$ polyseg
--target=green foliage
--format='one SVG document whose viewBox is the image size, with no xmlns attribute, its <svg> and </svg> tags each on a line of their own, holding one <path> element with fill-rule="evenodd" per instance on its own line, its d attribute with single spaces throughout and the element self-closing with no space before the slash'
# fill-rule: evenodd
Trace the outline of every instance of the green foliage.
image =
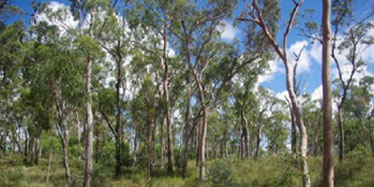
<svg viewBox="0 0 374 187">
<path fill-rule="evenodd" d="M 232 162 L 228 160 L 216 160 L 211 162 L 208 168 L 208 178 L 209 184 L 210 182 L 212 186 L 218 187 L 235 186 L 234 172 L 234 168 Z"/>
<path fill-rule="evenodd" d="M 0 186 L 7 186 L 11 187 L 26 186 L 25 181 L 21 180 L 24 176 L 22 172 L 21 173 L 21 168 L 18 167 L 5 169 L 1 167 L 0 168 Z"/>
</svg>

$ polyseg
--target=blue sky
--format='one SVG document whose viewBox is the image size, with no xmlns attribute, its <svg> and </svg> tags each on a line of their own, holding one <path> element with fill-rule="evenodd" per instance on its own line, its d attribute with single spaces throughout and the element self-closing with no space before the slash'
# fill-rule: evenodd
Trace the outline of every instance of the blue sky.
<svg viewBox="0 0 374 187">
<path fill-rule="evenodd" d="M 306 46 L 299 64 L 299 70 L 298 78 L 302 80 L 302 88 L 304 92 L 313 93 L 321 84 L 321 65 L 318 59 L 320 58 L 321 52 L 318 47 L 321 47 L 316 43 L 312 44 L 310 40 L 299 35 L 297 30 L 293 29 L 290 33 L 288 39 L 289 56 L 293 56 L 292 52 L 298 52 L 302 46 Z M 283 65 L 279 60 L 275 60 L 270 63 L 271 71 L 267 72 L 265 76 L 262 77 L 263 81 L 259 84 L 272 90 L 277 93 L 284 93 L 286 88 L 285 83 L 285 77 Z M 282 36 L 291 11 L 293 7 L 293 4 L 291 0 L 280 0 L 282 17 L 280 23 L 282 25 L 276 39 L 281 43 L 281 36 Z M 315 12 L 314 19 L 320 25 L 322 5 L 320 0 L 305 0 L 301 7 L 300 12 L 302 12 L 306 9 L 314 9 Z M 355 17 L 362 17 L 368 14 L 370 7 L 374 5 L 374 2 L 365 0 L 358 0 L 354 2 L 353 8 L 354 6 Z M 235 38 L 241 39 L 244 33 L 238 28 L 232 27 L 231 20 L 227 20 L 227 26 L 226 26 L 222 37 L 226 40 L 231 40 Z M 374 55 L 368 54 L 374 52 L 374 47 L 366 49 L 363 59 L 366 60 L 367 65 L 366 74 L 373 74 L 374 70 L 373 63 L 374 65 Z M 28 13 L 32 13 L 31 0 L 11 0 L 12 5 L 19 7 Z M 246 7 L 243 2 L 240 2 L 237 10 L 234 16 L 238 15 L 242 9 Z M 27 17 L 20 18 L 15 17 L 10 20 L 22 19 L 28 22 L 31 16 L 25 16 Z M 68 5 L 70 1 L 66 0 L 55 0 L 58 2 Z M 336 76 L 332 71 L 332 79 Z M 334 70 L 334 64 L 333 66 L 333 72 Z"/>
</svg>

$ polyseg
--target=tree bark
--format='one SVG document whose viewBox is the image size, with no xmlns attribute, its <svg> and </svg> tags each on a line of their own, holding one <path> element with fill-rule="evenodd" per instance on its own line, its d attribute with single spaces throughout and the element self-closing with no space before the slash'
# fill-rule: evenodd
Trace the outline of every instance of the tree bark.
<svg viewBox="0 0 374 187">
<path fill-rule="evenodd" d="M 49 182 L 50 172 L 51 168 L 51 164 L 53 156 L 53 150 L 52 148 L 49 152 L 48 162 L 47 171 L 46 182 L 46 186 L 48 186 Z"/>
<path fill-rule="evenodd" d="M 339 161 L 341 162 L 344 158 L 344 144 L 345 146 L 344 138 L 345 140 L 344 135 L 344 125 L 343 127 L 344 122 L 343 121 L 342 108 L 338 106 L 338 119 L 339 135 L 340 140 L 339 143 Z"/>
<path fill-rule="evenodd" d="M 183 134 L 184 141 L 183 139 L 184 145 L 183 159 L 182 168 L 182 178 L 185 178 L 187 173 L 187 167 L 189 156 L 189 148 L 192 140 L 191 136 L 192 137 L 194 130 L 190 123 L 189 117 L 190 115 L 190 101 L 191 97 L 190 88 L 190 84 L 188 84 L 187 87 L 187 100 L 185 115 L 185 120 L 184 135 Z M 188 80 L 187 81 L 188 83 Z"/>
<path fill-rule="evenodd" d="M 294 113 L 296 123 L 299 129 L 300 135 L 300 149 L 302 162 L 303 180 L 303 187 L 310 187 L 310 179 L 309 170 L 307 162 L 307 151 L 308 141 L 307 132 L 302 118 L 299 110 L 299 106 L 294 88 L 292 72 L 292 68 L 287 55 L 287 37 L 293 25 L 294 20 L 299 8 L 303 2 L 303 0 L 298 1 L 300 2 L 294 1 L 294 7 L 289 18 L 286 30 L 283 35 L 283 40 L 282 44 L 283 44 L 282 48 L 278 45 L 275 39 L 269 30 L 268 27 L 264 21 L 261 11 L 257 4 L 257 1 L 252 1 L 252 5 L 257 14 L 255 22 L 257 24 L 262 28 L 266 37 L 275 51 L 282 60 L 284 64 L 286 71 L 286 85 L 288 93 L 292 105 L 293 115 Z"/>
<path fill-rule="evenodd" d="M 296 129 L 295 121 L 294 116 L 294 114 L 292 112 L 292 106 L 288 106 L 290 107 L 291 124 L 291 145 L 292 153 L 295 154 L 296 154 L 297 150 L 296 143 L 297 145 Z"/>
<path fill-rule="evenodd" d="M 241 142 L 242 148 L 241 147 L 242 157 L 244 157 L 248 158 L 249 156 L 249 135 L 248 124 L 246 116 L 244 104 L 241 111 L 241 116 L 242 132 L 242 136 L 241 134 L 242 140 Z"/>
<path fill-rule="evenodd" d="M 80 122 L 81 123 L 80 121 L 79 114 L 77 110 L 74 111 L 75 114 L 76 122 L 77 138 L 77 143 L 79 146 L 81 138 L 81 134 L 80 130 L 81 126 Z"/>
<path fill-rule="evenodd" d="M 164 117 L 161 122 L 160 131 L 160 147 L 161 151 L 160 149 L 161 163 L 161 168 L 164 168 L 164 155 L 165 147 L 164 132 Z"/>
<path fill-rule="evenodd" d="M 163 27 L 162 33 L 163 41 L 163 48 L 162 59 L 164 67 L 163 83 L 163 87 L 165 103 L 165 108 L 167 127 L 167 147 L 168 165 L 167 170 L 170 172 L 174 171 L 173 170 L 174 155 L 173 144 L 173 140 L 171 124 L 171 120 L 170 103 L 168 85 L 168 75 L 169 69 L 168 60 L 166 52 L 167 48 L 166 24 L 164 22 Z"/>
<path fill-rule="evenodd" d="M 262 133 L 264 126 L 265 125 L 261 125 L 259 128 L 257 136 L 256 149 L 255 155 L 255 159 L 259 158 L 258 157 L 260 146 L 261 141 L 262 137 Z"/>
<path fill-rule="evenodd" d="M 92 165 L 93 145 L 93 123 L 92 102 L 92 85 L 91 81 L 92 71 L 92 61 L 89 59 L 87 59 L 86 68 L 86 92 L 87 96 L 86 111 L 87 118 L 86 131 L 86 163 L 85 167 L 84 186 L 86 187 L 90 187 L 91 185 L 92 169 Z"/>
<path fill-rule="evenodd" d="M 201 181 L 206 181 L 206 167 L 205 148 L 206 141 L 207 127 L 207 112 L 205 106 L 203 106 L 203 114 L 202 119 L 200 140 L 199 147 L 199 168 L 200 174 L 199 172 L 199 177 Z M 205 104 L 205 101 L 204 102 Z"/>
<path fill-rule="evenodd" d="M 322 57 L 323 61 L 322 68 L 322 75 L 323 97 L 323 116 L 324 130 L 323 137 L 324 141 L 323 162 L 323 186 L 328 187 L 334 187 L 334 173 L 333 150 L 333 138 L 332 113 L 332 95 L 331 91 L 330 68 L 330 61 L 331 43 L 332 33 L 331 35 L 330 21 L 331 5 L 330 0 L 322 0 L 323 6 L 322 26 L 323 34 L 323 46 Z M 339 111 L 339 120 L 342 114 Z"/>
<path fill-rule="evenodd" d="M 118 178 L 121 172 L 122 160 L 121 156 L 122 138 L 122 133 L 121 114 L 122 116 L 121 107 L 121 98 L 120 89 L 122 78 L 122 57 L 120 51 L 120 46 L 121 46 L 120 42 L 118 42 L 117 49 L 118 56 L 117 65 L 117 75 L 116 94 L 116 101 L 117 113 L 116 118 L 117 122 L 115 130 L 116 131 L 115 136 L 116 142 L 115 146 L 116 148 L 115 158 L 116 156 L 115 178 Z"/>
</svg>

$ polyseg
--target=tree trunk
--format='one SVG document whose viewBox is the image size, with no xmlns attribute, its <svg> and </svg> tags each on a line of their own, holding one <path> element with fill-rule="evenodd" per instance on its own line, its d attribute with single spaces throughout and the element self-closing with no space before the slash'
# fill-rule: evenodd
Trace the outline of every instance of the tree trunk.
<svg viewBox="0 0 374 187">
<path fill-rule="evenodd" d="M 168 64 L 168 60 L 166 52 L 167 48 L 166 27 L 165 22 L 163 26 L 163 31 L 162 35 L 163 39 L 163 52 L 162 59 L 164 67 L 163 84 L 164 95 L 165 103 L 165 108 L 167 127 L 167 147 L 168 165 L 167 170 L 170 172 L 174 171 L 173 170 L 174 155 L 173 146 L 173 141 L 171 123 L 170 100 L 169 102 L 168 80 L 168 71 L 169 67 Z"/>
<path fill-rule="evenodd" d="M 160 147 L 161 151 L 160 149 L 161 163 L 161 168 L 164 168 L 164 155 L 165 147 L 164 132 L 164 118 L 162 118 L 160 129 Z"/>
<path fill-rule="evenodd" d="M 51 146 L 49 151 L 48 162 L 47 171 L 46 182 L 46 186 L 48 186 L 49 182 L 50 173 L 52 161 L 54 148 L 54 145 L 52 137 L 53 137 L 53 128 L 52 126 L 49 137 L 50 145 Z"/>
<path fill-rule="evenodd" d="M 56 126 L 63 150 L 63 164 L 65 171 L 65 176 L 69 187 L 70 186 L 72 185 L 71 178 L 69 163 L 69 159 L 68 155 L 69 153 L 68 146 L 69 138 L 68 131 L 68 127 L 66 121 L 66 117 L 64 114 L 64 104 L 63 101 L 60 107 L 57 107 L 59 112 L 59 118 L 58 127 L 56 124 Z"/>
<path fill-rule="evenodd" d="M 261 125 L 259 128 L 257 136 L 256 149 L 255 155 L 255 159 L 259 158 L 258 157 L 260 146 L 261 141 L 262 137 L 262 131 L 264 127 L 264 125 Z"/>
<path fill-rule="evenodd" d="M 48 186 L 49 182 L 50 172 L 51 168 L 51 164 L 53 155 L 53 147 L 49 152 L 48 162 L 47 171 L 46 182 L 46 186 Z"/>
<path fill-rule="evenodd" d="M 152 178 L 153 164 L 153 156 L 152 149 L 153 151 L 152 140 L 152 131 L 153 121 L 152 119 L 149 123 L 148 121 L 147 136 L 147 149 L 148 155 L 147 172 L 147 183 L 151 184 L 150 183 Z"/>
<path fill-rule="evenodd" d="M 189 148 L 192 141 L 192 136 L 194 132 L 194 130 L 193 126 L 191 126 L 189 118 L 190 114 L 190 103 L 191 95 L 190 90 L 190 86 L 188 83 L 187 88 L 187 102 L 185 114 L 185 119 L 184 136 L 183 134 L 184 141 L 183 139 L 184 147 L 183 157 L 182 170 L 182 178 L 185 178 L 187 173 L 187 166 L 189 158 Z"/>
<path fill-rule="evenodd" d="M 86 187 L 90 187 L 91 185 L 92 169 L 92 164 L 93 144 L 93 123 L 92 102 L 92 92 L 91 94 L 92 86 L 91 80 L 92 68 L 92 61 L 88 58 L 86 66 L 87 70 L 86 75 L 86 90 L 87 94 L 86 113 L 87 117 L 86 132 L 86 163 L 85 167 L 84 186 Z"/>
<path fill-rule="evenodd" d="M 338 119 L 339 135 L 339 139 L 340 137 L 339 144 L 339 161 L 341 162 L 344 158 L 344 143 L 345 145 L 344 138 L 344 129 L 343 122 L 344 124 L 343 119 L 342 110 L 339 106 L 338 108 Z"/>
<path fill-rule="evenodd" d="M 300 134 L 300 149 L 302 162 L 303 180 L 303 186 L 306 187 L 310 187 L 311 183 L 310 184 L 310 179 L 309 170 L 307 162 L 307 154 L 308 138 L 306 129 L 302 118 L 299 111 L 299 106 L 298 104 L 296 95 L 293 88 L 292 76 L 290 70 L 291 70 L 291 66 L 287 59 L 285 59 L 284 63 L 286 67 L 286 83 L 289 96 L 292 104 L 293 114 L 294 114 L 296 123 L 298 126 Z"/>
<path fill-rule="evenodd" d="M 27 129 L 25 129 L 24 132 L 25 137 L 24 146 L 24 151 L 25 149 L 24 155 L 25 159 L 24 157 L 24 162 L 26 163 L 28 158 L 29 150 L 28 152 L 29 148 L 28 150 L 29 144 L 28 146 L 29 139 L 28 132 L 27 134 Z M 4 146 L 4 153 L 5 155 L 6 146 Z"/>
<path fill-rule="evenodd" d="M 81 138 L 80 127 L 81 129 L 79 114 L 77 110 L 75 110 L 74 114 L 75 112 L 76 122 L 77 137 L 77 143 L 79 146 Z"/>
<path fill-rule="evenodd" d="M 290 105 L 291 109 L 290 107 L 291 119 L 291 124 L 292 130 L 291 134 L 292 132 L 291 136 L 292 134 L 291 139 L 291 143 L 292 153 L 295 154 L 296 154 L 297 150 L 297 145 L 296 147 L 297 142 L 296 131 L 296 127 L 295 123 L 294 114 L 292 112 L 292 108 Z"/>
<path fill-rule="evenodd" d="M 248 158 L 249 156 L 249 135 L 248 124 L 247 119 L 245 115 L 244 108 L 241 113 L 242 130 L 242 136 L 243 140 L 242 147 L 242 153 L 244 157 Z"/>
<path fill-rule="evenodd" d="M 68 156 L 68 141 L 67 137 L 68 139 L 66 132 L 63 132 L 63 137 L 61 138 L 63 151 L 63 165 L 65 169 L 65 176 L 67 180 L 68 184 L 68 186 L 70 186 L 72 185 L 71 178 L 69 163 Z M 65 131 L 64 129 L 63 131 Z"/>
<path fill-rule="evenodd" d="M 116 178 L 118 178 L 121 172 L 121 165 L 122 167 L 121 158 L 122 136 L 122 132 L 121 115 L 122 115 L 121 108 L 121 100 L 120 89 L 122 77 L 122 66 L 121 68 L 122 63 L 121 62 L 122 60 L 119 47 L 120 47 L 120 42 L 118 42 L 118 54 L 119 58 L 117 62 L 117 76 L 116 95 L 116 101 L 117 113 L 116 118 L 117 122 L 115 130 L 116 131 L 115 135 L 116 141 L 116 146 L 115 144 L 116 149 L 115 158 L 116 158 L 115 177 Z"/>
<path fill-rule="evenodd" d="M 141 138 L 140 140 L 139 124 L 136 124 L 135 129 L 135 133 L 134 148 L 134 162 L 133 166 L 135 166 L 137 161 L 137 158 L 140 147 L 140 142 Z"/>
<path fill-rule="evenodd" d="M 330 68 L 331 36 L 330 19 L 331 5 L 330 0 L 322 0 L 323 2 L 322 31 L 323 29 L 323 48 L 322 57 L 323 61 L 322 68 L 322 74 L 323 96 L 323 116 L 324 130 L 323 137 L 324 141 L 323 166 L 323 186 L 328 187 L 334 187 L 334 174 L 333 151 L 333 138 L 332 113 L 332 95 L 331 91 Z M 341 117 L 339 114 L 339 118 Z"/>
<path fill-rule="evenodd" d="M 207 114 L 208 116 L 205 105 L 204 103 L 202 107 L 203 113 L 201 127 L 201 132 L 200 137 L 201 135 L 199 146 L 199 177 L 201 181 L 206 181 L 206 167 L 205 148 L 206 141 L 207 127 Z M 205 101 L 204 102 L 205 104 Z"/>
</svg>

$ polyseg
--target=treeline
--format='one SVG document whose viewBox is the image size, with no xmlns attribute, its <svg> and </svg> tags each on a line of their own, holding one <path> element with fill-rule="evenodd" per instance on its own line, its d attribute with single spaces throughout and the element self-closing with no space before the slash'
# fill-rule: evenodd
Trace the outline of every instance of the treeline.
<svg viewBox="0 0 374 187">
<path fill-rule="evenodd" d="M 366 63 L 360 53 L 374 43 L 369 31 L 373 31 L 372 13 L 362 18 L 354 19 L 352 4 L 350 0 L 332 0 L 331 23 L 332 32 L 327 33 L 317 26 L 316 16 L 311 10 L 299 11 L 304 1 L 294 1 L 286 27 L 280 21 L 280 2 L 271 0 L 242 2 L 249 7 L 237 8 L 239 2 L 220 0 L 199 2 L 183 0 L 173 1 L 126 1 L 94 0 L 90 1 L 70 0 L 70 7 L 56 2 L 34 3 L 31 23 L 20 20 L 12 21 L 15 15 L 22 17 L 29 15 L 7 1 L 0 1 L 0 125 L 1 158 L 11 155 L 22 155 L 25 166 L 38 165 L 40 157 L 48 159 L 48 180 L 52 154 L 57 153 L 61 157 L 67 184 L 73 186 L 71 161 L 80 163 L 78 168 L 84 173 L 83 186 L 91 186 L 93 172 L 100 169 L 97 164 L 113 170 L 113 177 L 118 178 L 133 167 L 147 168 L 147 181 L 151 182 L 153 171 L 157 168 L 186 177 L 188 160 L 196 159 L 200 180 L 206 181 L 206 160 L 217 158 L 259 158 L 277 155 L 292 154 L 303 173 L 303 186 L 311 186 L 307 156 L 323 156 L 323 145 L 327 145 L 338 154 L 340 161 L 344 159 L 344 154 L 354 151 L 374 152 L 373 99 L 373 76 L 356 76 L 366 69 Z M 330 93 L 322 105 L 322 96 L 316 99 L 302 89 L 303 82 L 297 75 L 297 67 L 304 48 L 299 51 L 288 51 L 287 37 L 293 30 L 309 40 L 319 43 L 330 51 L 324 61 L 331 59 L 336 68 L 337 79 L 333 80 L 332 91 L 325 88 L 323 93 Z M 269 70 L 269 60 L 281 60 L 286 70 L 287 97 L 280 96 L 258 84 L 258 78 Z M 230 42 L 221 39 L 222 29 L 230 18 L 238 28 L 243 28 L 244 36 Z M 324 142 L 324 124 L 332 134 L 331 123 L 335 129 L 329 142 Z M 326 71 L 325 78 L 330 76 L 330 72 Z M 325 45 L 329 40 L 332 46 Z"/>
</svg>

